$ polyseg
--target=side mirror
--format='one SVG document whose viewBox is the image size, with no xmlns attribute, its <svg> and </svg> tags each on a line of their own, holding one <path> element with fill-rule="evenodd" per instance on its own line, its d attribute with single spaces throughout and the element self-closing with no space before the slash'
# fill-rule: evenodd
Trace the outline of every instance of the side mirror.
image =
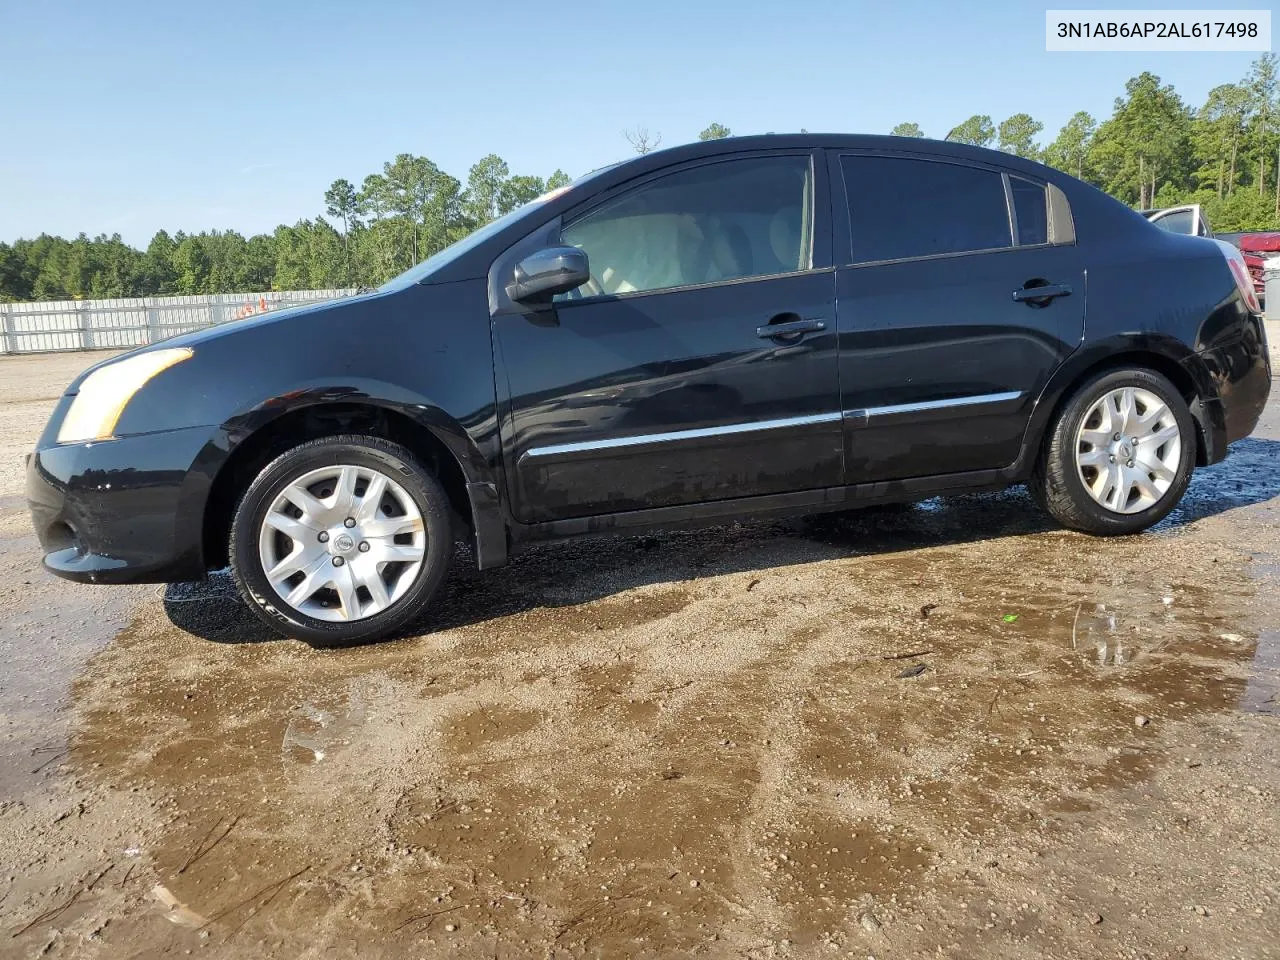
<svg viewBox="0 0 1280 960">
<path fill-rule="evenodd" d="M 549 299 L 556 294 L 571 290 L 590 280 L 588 256 L 581 249 L 568 246 L 558 246 L 540 250 L 520 260 L 514 267 L 512 279 L 506 284 L 505 291 L 512 300 L 518 302 L 534 302 Z"/>
</svg>

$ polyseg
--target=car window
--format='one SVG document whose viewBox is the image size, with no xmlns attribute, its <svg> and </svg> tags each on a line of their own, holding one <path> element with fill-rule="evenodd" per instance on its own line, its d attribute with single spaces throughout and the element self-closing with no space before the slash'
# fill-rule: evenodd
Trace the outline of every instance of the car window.
<svg viewBox="0 0 1280 960">
<path fill-rule="evenodd" d="M 867 262 L 1010 247 L 1012 243 L 1003 179 L 999 173 L 961 165 L 929 160 L 871 156 L 846 156 L 841 159 L 851 221 L 853 262 Z"/>
<path fill-rule="evenodd" d="M 592 280 L 568 296 L 615 295 L 798 271 L 810 267 L 812 180 L 808 155 L 740 159 L 702 165 L 662 176 L 592 210 L 562 228 L 562 242 L 587 252 Z"/>
<path fill-rule="evenodd" d="M 1048 242 L 1048 229 L 1046 189 L 1041 185 L 1015 177 L 1009 177 L 1016 218 L 1019 245 L 1043 244 Z"/>
<path fill-rule="evenodd" d="M 1154 225 L 1161 229 L 1172 233 L 1186 235 L 1195 235 L 1197 224 L 1194 210 L 1186 209 L 1173 212 L 1153 220 Z"/>
</svg>

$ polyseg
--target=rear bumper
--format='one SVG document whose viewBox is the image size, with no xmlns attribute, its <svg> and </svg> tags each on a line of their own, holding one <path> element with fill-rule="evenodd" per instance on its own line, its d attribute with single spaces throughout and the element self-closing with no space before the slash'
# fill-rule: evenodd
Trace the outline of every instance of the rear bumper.
<svg viewBox="0 0 1280 960">
<path fill-rule="evenodd" d="M 210 479 L 198 465 L 215 432 L 211 427 L 197 427 L 100 442 L 47 446 L 36 450 L 27 461 L 27 499 L 46 568 L 63 578 L 92 583 L 168 582 L 203 578 L 202 538 L 203 510 Z"/>
<path fill-rule="evenodd" d="M 1241 335 L 1224 344 L 1219 344 L 1197 355 L 1217 389 L 1217 398 L 1202 403 L 1200 414 L 1207 447 L 1206 458 L 1208 463 L 1218 462 L 1227 455 L 1227 445 L 1252 434 L 1264 410 L 1270 393 L 1272 375 L 1269 351 L 1262 319 L 1256 315 Z"/>
</svg>

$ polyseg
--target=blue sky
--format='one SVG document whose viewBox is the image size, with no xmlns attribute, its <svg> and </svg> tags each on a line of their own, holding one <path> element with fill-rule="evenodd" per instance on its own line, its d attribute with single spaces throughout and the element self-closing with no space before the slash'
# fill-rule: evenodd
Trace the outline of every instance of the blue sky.
<svg viewBox="0 0 1280 960">
<path fill-rule="evenodd" d="M 235 229 L 248 234 L 323 212 L 323 190 L 338 176 L 356 183 L 400 151 L 425 155 L 464 182 L 469 165 L 487 152 L 499 153 L 516 173 L 547 175 L 559 166 L 574 176 L 630 154 L 621 130 L 639 125 L 661 132 L 664 145 L 688 141 L 713 119 L 740 133 L 799 130 L 885 133 L 898 121 L 915 121 L 937 138 L 972 113 L 988 113 L 997 121 L 1022 110 L 1045 122 L 1048 140 L 1076 109 L 1106 116 L 1128 77 L 1150 68 L 1197 106 L 1212 85 L 1241 79 L 1256 53 L 1045 53 L 1044 10 L 1068 5 L 995 0 L 989 3 L 736 0 L 557 3 L 282 0 L 195 2 L 125 0 L 0 0 L 0 37 L 4 37 L 0 128 L 0 241 L 39 234 L 116 233 L 142 246 L 156 229 Z M 1128 0 L 1126 8 L 1168 6 Z M 1242 1 L 1221 8 L 1269 5 Z"/>
</svg>

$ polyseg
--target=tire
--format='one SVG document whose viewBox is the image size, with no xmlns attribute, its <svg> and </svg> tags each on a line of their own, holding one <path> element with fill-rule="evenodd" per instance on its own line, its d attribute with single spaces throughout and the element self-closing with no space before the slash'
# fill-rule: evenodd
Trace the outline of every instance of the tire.
<svg viewBox="0 0 1280 960">
<path fill-rule="evenodd" d="M 1054 519 L 1066 527 L 1096 535 L 1108 536 L 1138 533 L 1161 521 L 1178 503 L 1188 487 L 1195 463 L 1198 439 L 1197 427 L 1184 398 L 1167 378 L 1151 370 L 1136 368 L 1106 372 L 1085 383 L 1066 403 L 1051 427 L 1030 483 L 1032 494 Z M 1106 398 L 1124 397 L 1126 391 L 1133 391 L 1133 418 L 1116 412 L 1121 404 L 1106 408 Z M 1173 426 L 1177 428 L 1176 447 L 1168 437 Z M 1116 427 L 1120 427 L 1121 441 L 1114 440 Z M 1149 418 L 1149 425 L 1139 425 L 1143 418 Z M 1088 438 L 1104 440 L 1096 446 Z"/>
<path fill-rule="evenodd" d="M 434 596 L 449 565 L 454 545 L 449 500 L 437 479 L 402 446 L 371 436 L 343 435 L 308 441 L 278 456 L 259 473 L 241 499 L 234 513 L 229 548 L 234 579 L 246 603 L 263 621 L 281 633 L 316 646 L 337 647 L 369 642 L 398 632 L 417 617 Z M 284 577 L 293 566 L 301 568 Z"/>
</svg>

